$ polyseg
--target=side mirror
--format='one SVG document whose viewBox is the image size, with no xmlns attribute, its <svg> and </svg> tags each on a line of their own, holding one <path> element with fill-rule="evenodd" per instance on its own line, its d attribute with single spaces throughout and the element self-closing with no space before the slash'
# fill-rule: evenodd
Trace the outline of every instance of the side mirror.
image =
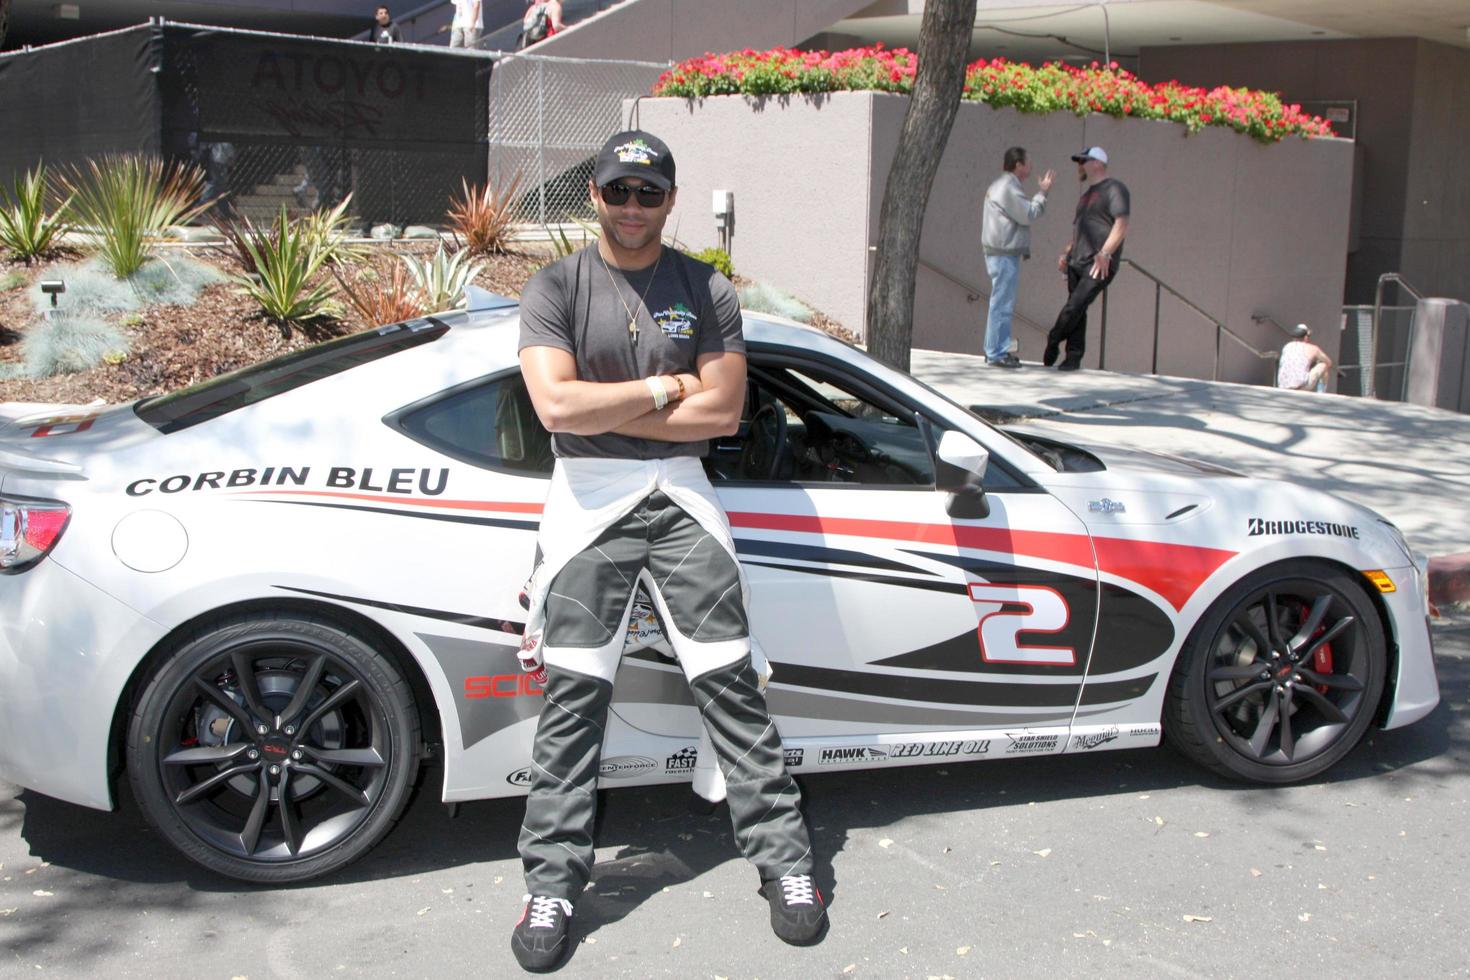
<svg viewBox="0 0 1470 980">
<path fill-rule="evenodd" d="M 945 509 L 951 517 L 972 519 L 988 517 L 991 510 L 982 485 L 990 457 L 986 449 L 969 436 L 954 430 L 943 432 L 936 450 L 936 488 L 951 495 Z"/>
</svg>

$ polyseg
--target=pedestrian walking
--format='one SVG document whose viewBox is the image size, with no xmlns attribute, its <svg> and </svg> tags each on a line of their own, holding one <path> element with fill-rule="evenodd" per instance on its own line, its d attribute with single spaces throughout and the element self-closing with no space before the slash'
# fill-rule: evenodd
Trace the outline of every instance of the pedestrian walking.
<svg viewBox="0 0 1470 980">
<path fill-rule="evenodd" d="M 526 970 L 553 969 L 570 950 L 569 921 L 592 872 L 596 790 L 605 723 L 632 605 L 640 586 L 650 598 L 678 660 L 718 760 L 738 846 L 759 871 L 775 934 L 792 944 L 818 941 L 827 922 L 823 900 L 812 879 L 813 857 L 797 786 L 785 769 L 781 741 L 759 687 L 748 623 L 746 587 L 727 519 L 700 463 L 712 439 L 737 433 L 746 389 L 746 361 L 739 304 L 733 286 L 713 268 L 661 244 L 661 233 L 676 196 L 674 160 L 667 145 L 649 133 L 631 130 L 612 137 L 598 153 L 588 191 L 603 233 L 595 243 L 539 271 L 521 295 L 521 368 L 534 408 L 552 436 L 556 459 L 538 534 L 542 559 L 529 584 L 529 611 L 521 655 L 524 667 L 544 671 L 545 700 L 533 744 L 531 783 L 519 845 L 526 877 L 525 910 L 511 937 L 514 954 Z"/>
<path fill-rule="evenodd" d="M 1068 371 L 1078 369 L 1084 356 L 1088 306 L 1109 286 L 1116 274 L 1130 219 L 1130 194 L 1122 182 L 1107 176 L 1108 156 L 1102 147 L 1093 146 L 1071 157 L 1078 165 L 1079 180 L 1087 185 L 1078 202 L 1071 241 L 1058 260 L 1058 270 L 1066 274 L 1068 297 L 1048 335 L 1042 362 L 1047 366 L 1055 365 L 1063 342 L 1067 349 L 1058 370 Z"/>
<path fill-rule="evenodd" d="M 481 0 L 452 0 L 454 13 L 451 24 L 450 48 L 477 48 L 483 29 L 483 15 Z"/>
<path fill-rule="evenodd" d="M 1293 339 L 1284 344 L 1279 356 L 1277 386 L 1284 389 L 1307 390 L 1323 393 L 1327 390 L 1327 378 L 1332 366 L 1332 360 L 1319 346 L 1312 342 L 1310 328 L 1304 323 L 1298 323 L 1292 331 Z"/>
<path fill-rule="evenodd" d="M 1007 368 L 1020 368 L 1021 362 L 1010 350 L 1013 315 L 1021 261 L 1030 258 L 1030 225 L 1044 213 L 1047 195 L 1055 179 L 1055 172 L 1049 169 L 1040 177 L 1038 193 L 1028 199 L 1023 186 L 1032 170 L 1026 150 L 1022 147 L 1010 147 L 1003 155 L 1003 174 L 992 183 L 986 192 L 982 218 L 982 246 L 986 267 L 992 286 L 984 342 L 985 361 L 989 365 Z"/>
</svg>

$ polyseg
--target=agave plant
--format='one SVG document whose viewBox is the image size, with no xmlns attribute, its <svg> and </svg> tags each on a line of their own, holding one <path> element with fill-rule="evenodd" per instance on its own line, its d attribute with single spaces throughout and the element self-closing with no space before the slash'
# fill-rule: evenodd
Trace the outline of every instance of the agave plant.
<svg viewBox="0 0 1470 980">
<path fill-rule="evenodd" d="M 462 179 L 463 197 L 452 200 L 446 223 L 451 231 L 464 245 L 471 255 L 485 255 L 506 252 L 511 228 L 515 221 L 514 205 L 516 194 L 521 182 L 521 176 L 518 172 L 511 180 L 498 186 L 474 187 Z"/>
<path fill-rule="evenodd" d="M 94 236 L 97 253 L 115 277 L 124 278 L 137 271 L 147 259 L 153 244 L 173 228 L 186 224 L 205 212 L 213 203 L 200 200 L 205 181 L 204 171 L 198 166 L 137 155 L 109 155 L 59 174 L 56 186 L 71 199 L 72 218 Z"/>
<path fill-rule="evenodd" d="M 379 276 L 367 268 L 359 272 L 351 282 L 341 269 L 333 268 L 332 272 L 349 304 L 369 326 L 380 326 L 417 317 L 428 311 L 422 292 L 414 282 L 406 264 L 394 264 L 387 277 Z"/>
<path fill-rule="evenodd" d="M 349 194 L 332 209 L 320 209 L 300 219 L 310 241 L 324 254 L 324 262 L 335 267 L 341 267 L 357 263 L 366 257 L 361 247 L 349 244 L 346 240 L 350 222 L 347 212 L 353 195 Z"/>
<path fill-rule="evenodd" d="M 12 194 L 0 186 L 0 245 L 28 264 L 52 250 L 59 240 L 70 228 L 67 218 L 71 197 L 67 197 L 48 214 L 46 209 L 48 187 L 43 164 L 38 164 L 34 171 L 28 171 L 14 181 Z"/>
<path fill-rule="evenodd" d="M 459 305 L 464 296 L 465 288 L 482 269 L 483 263 L 470 262 L 470 249 L 466 247 L 449 256 L 441 243 L 431 259 L 423 259 L 407 255 L 401 257 L 425 299 L 429 311 L 445 310 Z"/>
<path fill-rule="evenodd" d="M 245 221 L 239 230 L 237 239 L 255 270 L 254 274 L 237 274 L 235 278 L 268 316 L 283 325 L 334 315 L 339 310 L 334 300 L 335 289 L 330 282 L 312 282 L 327 263 L 328 254 L 305 223 L 292 223 L 284 204 L 271 226 L 257 227 Z"/>
</svg>

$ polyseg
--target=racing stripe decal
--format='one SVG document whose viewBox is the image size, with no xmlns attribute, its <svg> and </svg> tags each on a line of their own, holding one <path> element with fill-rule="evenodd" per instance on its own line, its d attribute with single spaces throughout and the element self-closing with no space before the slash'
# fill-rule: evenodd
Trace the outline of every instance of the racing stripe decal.
<svg viewBox="0 0 1470 980">
<path fill-rule="evenodd" d="M 1068 710 L 1077 702 L 1078 682 L 1048 684 L 1032 681 L 1019 683 L 981 682 L 852 671 L 795 664 L 773 662 L 772 687 L 791 686 L 937 704 L 1007 707 L 1051 707 Z M 1136 698 L 1151 685 L 1154 675 L 1138 679 L 1086 685 L 1083 701 L 1089 704 L 1122 702 Z"/>
<path fill-rule="evenodd" d="M 528 521 L 447 514 L 421 513 L 403 509 L 310 501 L 278 501 L 266 500 L 257 502 L 286 504 L 294 506 L 319 507 L 340 510 L 356 511 L 412 518 L 482 526 L 499 527 L 518 530 L 537 530 L 539 525 L 535 522 Z"/>
<path fill-rule="evenodd" d="M 445 500 L 389 495 L 303 490 L 263 489 L 265 490 L 240 491 L 234 495 L 245 496 L 258 495 L 323 497 L 445 509 L 492 511 L 541 515 L 543 508 L 542 503 L 507 501 Z"/>
<path fill-rule="evenodd" d="M 733 527 L 818 534 L 882 538 L 1011 554 L 1026 555 L 1089 568 L 1094 564 L 1092 548 L 1087 535 L 1052 532 L 1015 530 L 1002 527 L 982 527 L 948 524 L 927 524 L 807 515 L 789 515 L 731 511 L 728 516 Z"/>
<path fill-rule="evenodd" d="M 1097 537 L 1093 540 L 1097 553 L 1099 570 L 1136 583 L 1155 592 L 1171 604 L 1180 611 L 1202 583 L 1222 565 L 1237 555 L 1235 551 L 1151 541 Z"/>
</svg>

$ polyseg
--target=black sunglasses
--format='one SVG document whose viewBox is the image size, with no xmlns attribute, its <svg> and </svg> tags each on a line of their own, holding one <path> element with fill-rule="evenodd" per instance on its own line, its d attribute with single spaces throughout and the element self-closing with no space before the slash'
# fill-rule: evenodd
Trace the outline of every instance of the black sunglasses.
<svg viewBox="0 0 1470 980">
<path fill-rule="evenodd" d="M 667 194 L 666 190 L 647 184 L 634 188 L 624 184 L 614 182 L 602 186 L 599 190 L 603 202 L 610 206 L 622 206 L 628 202 L 630 195 L 636 195 L 638 205 L 645 208 L 656 208 L 662 206 Z"/>
</svg>

